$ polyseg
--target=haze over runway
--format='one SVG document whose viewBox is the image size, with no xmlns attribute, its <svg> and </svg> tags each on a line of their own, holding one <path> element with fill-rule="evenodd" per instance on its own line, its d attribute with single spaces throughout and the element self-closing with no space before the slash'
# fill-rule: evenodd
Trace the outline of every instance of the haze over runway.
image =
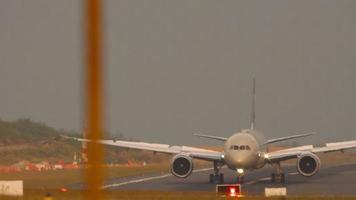
<svg viewBox="0 0 356 200">
<path fill-rule="evenodd" d="M 106 108 L 106 124 L 108 130 L 115 133 L 119 132 L 130 138 L 164 143 L 217 145 L 221 143 L 191 137 L 192 133 L 199 132 L 227 137 L 239 129 L 249 125 L 250 99 L 250 85 L 252 77 L 257 78 L 256 128 L 261 130 L 270 138 L 281 137 L 305 130 L 315 130 L 319 134 L 307 139 L 308 143 L 320 143 L 328 141 L 355 139 L 356 103 L 356 59 L 355 55 L 356 45 L 356 2 L 351 0 L 287 1 L 282 0 L 262 1 L 216 1 L 204 0 L 192 1 L 186 0 L 176 1 L 154 0 L 149 1 L 107 0 L 105 10 Z M 83 94 L 82 87 L 82 9 L 81 1 L 65 0 L 1 0 L 0 5 L 0 26 L 2 31 L 0 35 L 0 119 L 14 119 L 26 117 L 47 123 L 55 128 L 82 131 Z"/>
</svg>

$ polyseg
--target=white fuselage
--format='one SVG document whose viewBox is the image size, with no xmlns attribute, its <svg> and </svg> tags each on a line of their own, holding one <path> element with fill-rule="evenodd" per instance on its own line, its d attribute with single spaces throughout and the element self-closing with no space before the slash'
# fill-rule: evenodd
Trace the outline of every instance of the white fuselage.
<svg viewBox="0 0 356 200">
<path fill-rule="evenodd" d="M 252 130 L 242 130 L 242 131 L 232 135 L 225 143 L 224 148 L 224 157 L 226 165 L 231 169 L 235 170 L 238 169 L 257 169 L 263 167 L 265 163 L 264 153 L 260 151 L 260 145 L 257 140 L 254 136 Z"/>
</svg>

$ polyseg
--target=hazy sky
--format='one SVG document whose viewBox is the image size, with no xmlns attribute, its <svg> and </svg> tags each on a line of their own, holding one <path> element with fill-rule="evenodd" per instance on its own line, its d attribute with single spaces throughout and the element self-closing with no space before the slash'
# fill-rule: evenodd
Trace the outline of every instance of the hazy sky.
<svg viewBox="0 0 356 200">
<path fill-rule="evenodd" d="M 254 75 L 257 79 L 256 126 L 270 138 L 284 136 L 305 130 L 316 130 L 319 135 L 303 141 L 320 142 L 356 138 L 356 0 L 289 1 L 283 0 L 256 1 L 218 0 L 172 0 L 106 0 L 105 11 L 106 126 L 112 133 L 120 132 L 131 138 L 150 141 L 178 144 L 203 144 L 208 140 L 195 138 L 190 135 L 196 132 L 228 136 L 240 129 L 249 127 L 251 82 Z M 83 124 L 83 74 L 82 0 L 0 0 L 0 118 L 7 120 L 27 117 L 61 129 L 81 131 Z"/>
</svg>

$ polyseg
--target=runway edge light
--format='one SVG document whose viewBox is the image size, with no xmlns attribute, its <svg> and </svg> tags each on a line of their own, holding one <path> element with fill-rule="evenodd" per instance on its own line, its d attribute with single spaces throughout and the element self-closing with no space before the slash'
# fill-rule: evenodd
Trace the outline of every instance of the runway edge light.
<svg viewBox="0 0 356 200">
<path fill-rule="evenodd" d="M 219 184 L 217 185 L 216 186 L 216 192 L 218 195 L 235 197 L 239 196 L 242 196 L 241 191 L 241 184 Z"/>
</svg>

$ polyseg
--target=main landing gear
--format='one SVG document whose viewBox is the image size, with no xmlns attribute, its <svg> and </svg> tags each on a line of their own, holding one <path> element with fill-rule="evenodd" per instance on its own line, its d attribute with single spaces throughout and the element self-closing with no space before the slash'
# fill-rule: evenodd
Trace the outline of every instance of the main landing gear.
<svg viewBox="0 0 356 200">
<path fill-rule="evenodd" d="M 214 174 L 210 174 L 209 178 L 209 182 L 212 183 L 213 183 L 217 182 L 221 184 L 224 183 L 224 176 L 221 172 L 219 175 L 220 166 L 218 166 L 218 162 L 214 161 Z"/>
<path fill-rule="evenodd" d="M 271 176 L 271 182 L 274 183 L 278 181 L 279 182 L 283 184 L 285 183 L 285 175 L 281 167 L 279 162 L 277 163 L 272 164 L 273 168 L 275 169 L 276 173 L 272 173 Z"/>
</svg>

